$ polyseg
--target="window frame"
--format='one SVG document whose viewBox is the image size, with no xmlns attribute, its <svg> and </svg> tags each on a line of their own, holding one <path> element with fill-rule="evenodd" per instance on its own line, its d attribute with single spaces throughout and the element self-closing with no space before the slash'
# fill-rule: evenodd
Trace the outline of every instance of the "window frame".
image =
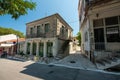
<svg viewBox="0 0 120 80">
<path fill-rule="evenodd" d="M 105 18 L 101 18 L 103 19 L 103 26 L 95 26 L 94 23 L 95 20 L 100 20 L 98 19 L 93 20 L 93 29 L 102 28 L 104 28 L 105 35 L 106 37 L 105 36 L 106 40 L 105 41 L 109 43 L 118 42 L 120 42 L 120 15 L 116 16 L 113 16 Z M 107 28 L 110 28 L 115 27 L 118 26 L 118 35 L 117 33 L 118 37 L 118 40 L 111 42 L 107 40 L 107 36 L 108 36 L 107 32 Z M 108 23 L 106 26 L 106 21 L 105 20 L 109 18 L 113 18 L 111 17 L 117 17 L 117 21 L 116 19 L 117 22 L 113 22 L 118 24 L 112 24 L 108 25 Z M 114 35 L 114 31 L 113 34 L 110 35 Z"/>
<path fill-rule="evenodd" d="M 49 32 L 50 24 L 51 23 L 45 23 L 45 27 L 44 30 L 45 28 L 45 33 Z M 47 25 L 49 26 L 46 26 Z"/>
</svg>

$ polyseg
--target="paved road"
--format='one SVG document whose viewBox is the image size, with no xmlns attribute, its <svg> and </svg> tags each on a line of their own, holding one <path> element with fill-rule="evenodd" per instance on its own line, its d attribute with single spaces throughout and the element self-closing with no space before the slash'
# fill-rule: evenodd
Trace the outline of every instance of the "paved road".
<svg viewBox="0 0 120 80">
<path fill-rule="evenodd" d="M 69 68 L 61 67 L 49 65 L 45 65 L 39 64 L 29 61 L 24 61 L 26 62 L 22 61 L 11 60 L 5 59 L 0 59 L 0 80 L 120 80 L 120 75 L 116 75 L 104 73 L 91 71 L 77 69 L 73 69 Z"/>
</svg>

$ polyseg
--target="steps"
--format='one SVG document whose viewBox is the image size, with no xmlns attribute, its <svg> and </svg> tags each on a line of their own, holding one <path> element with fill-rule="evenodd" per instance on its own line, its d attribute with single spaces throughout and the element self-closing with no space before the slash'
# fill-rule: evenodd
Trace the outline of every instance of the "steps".
<svg viewBox="0 0 120 80">
<path fill-rule="evenodd" d="M 115 57 L 111 58 L 102 59 L 98 61 L 96 61 L 96 65 L 98 69 L 105 69 L 119 65 L 120 65 L 120 56 L 113 56 Z"/>
<path fill-rule="evenodd" d="M 65 40 L 65 41 L 60 48 L 56 57 L 61 59 L 65 57 L 66 56 L 65 53 L 67 49 L 69 46 L 69 44 L 70 40 Z"/>
</svg>

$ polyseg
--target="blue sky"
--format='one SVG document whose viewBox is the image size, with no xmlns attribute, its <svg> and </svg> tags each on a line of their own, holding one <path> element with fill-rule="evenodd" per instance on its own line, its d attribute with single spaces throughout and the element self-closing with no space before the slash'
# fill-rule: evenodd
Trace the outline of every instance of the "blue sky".
<svg viewBox="0 0 120 80">
<path fill-rule="evenodd" d="M 10 15 L 8 15 L 0 16 L 0 26 L 11 28 L 16 29 L 14 30 L 18 30 L 24 33 L 26 33 L 26 23 L 30 22 L 34 20 L 42 18 L 56 13 L 59 13 L 68 24 L 72 27 L 74 31 L 73 30 L 73 35 L 76 35 L 78 33 L 79 29 L 79 25 L 78 12 L 78 0 L 34 0 L 32 1 L 36 2 L 37 5 L 35 10 L 31 11 L 29 10 L 27 15 L 22 16 L 16 20 L 12 19 Z"/>
</svg>

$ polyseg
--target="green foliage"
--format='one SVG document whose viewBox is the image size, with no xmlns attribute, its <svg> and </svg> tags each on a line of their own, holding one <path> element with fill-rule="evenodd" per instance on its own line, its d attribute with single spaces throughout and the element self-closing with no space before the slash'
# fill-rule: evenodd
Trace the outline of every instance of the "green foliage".
<svg viewBox="0 0 120 80">
<path fill-rule="evenodd" d="M 19 16 L 27 14 L 27 10 L 31 10 L 35 9 L 36 3 L 35 3 L 30 0 L 0 0 L 0 15 L 10 14 L 12 17 L 12 18 L 17 19 Z"/>
<path fill-rule="evenodd" d="M 78 31 L 76 39 L 77 38 L 79 42 L 79 45 L 81 45 L 81 33 L 79 32 Z"/>
<path fill-rule="evenodd" d="M 0 35 L 1 35 L 14 34 L 20 37 L 21 38 L 25 37 L 23 33 L 19 31 L 15 30 L 11 28 L 8 28 L 0 27 Z"/>
</svg>

